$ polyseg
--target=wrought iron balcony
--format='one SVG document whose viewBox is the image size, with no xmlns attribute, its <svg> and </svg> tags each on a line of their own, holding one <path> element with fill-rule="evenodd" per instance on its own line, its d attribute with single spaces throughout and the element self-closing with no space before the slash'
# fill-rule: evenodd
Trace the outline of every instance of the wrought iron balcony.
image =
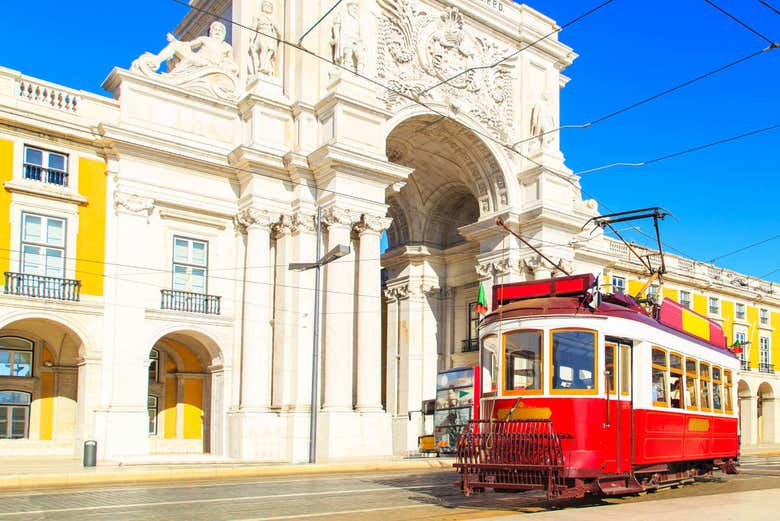
<svg viewBox="0 0 780 521">
<path fill-rule="evenodd" d="M 774 373 L 773 364 L 764 363 L 760 363 L 759 366 L 759 372 L 772 374 Z"/>
<path fill-rule="evenodd" d="M 750 364 L 748 360 L 741 360 L 741 370 L 744 371 L 750 371 L 751 369 Z"/>
<path fill-rule="evenodd" d="M 68 186 L 68 173 L 60 170 L 42 167 L 42 166 L 30 164 L 24 164 L 24 178 L 43 182 L 48 184 L 52 184 L 62 186 Z"/>
<path fill-rule="evenodd" d="M 462 340 L 462 348 L 461 352 L 474 352 L 479 350 L 479 344 L 478 339 L 474 338 L 475 339 L 466 339 Z"/>
<path fill-rule="evenodd" d="M 161 289 L 161 309 L 180 311 L 205 314 L 220 314 L 220 297 L 212 295 L 176 290 Z"/>
<path fill-rule="evenodd" d="M 53 299 L 71 301 L 80 301 L 80 293 L 81 281 L 62 278 L 20 273 L 5 272 L 5 294 L 11 294 L 32 297 Z"/>
</svg>

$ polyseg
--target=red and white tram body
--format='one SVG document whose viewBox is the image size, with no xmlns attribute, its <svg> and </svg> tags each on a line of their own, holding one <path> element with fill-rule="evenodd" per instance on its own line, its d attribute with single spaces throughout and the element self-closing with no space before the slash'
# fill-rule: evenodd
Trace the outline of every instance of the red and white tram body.
<svg viewBox="0 0 780 521">
<path fill-rule="evenodd" d="M 591 294 L 592 274 L 494 286 L 493 310 L 480 324 L 480 354 L 481 376 L 480 420 L 471 423 L 459 439 L 457 467 L 461 475 L 460 485 L 467 494 L 485 488 L 546 490 L 549 497 L 632 493 L 689 480 L 718 468 L 726 473 L 734 473 L 739 451 L 735 377 L 739 367 L 738 358 L 727 348 L 720 326 L 668 299 L 652 315 L 625 295 L 606 296 L 602 302 Z"/>
</svg>

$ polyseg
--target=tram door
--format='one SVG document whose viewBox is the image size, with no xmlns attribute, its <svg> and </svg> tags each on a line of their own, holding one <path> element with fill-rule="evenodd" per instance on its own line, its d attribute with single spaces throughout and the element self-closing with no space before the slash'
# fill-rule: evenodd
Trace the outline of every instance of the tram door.
<svg viewBox="0 0 780 521">
<path fill-rule="evenodd" d="M 608 338 L 605 343 L 605 383 L 608 390 L 609 396 L 605 411 L 605 448 L 614 447 L 610 458 L 614 465 L 614 472 L 627 472 L 631 470 L 631 440 L 633 407 L 631 390 L 632 382 L 632 344 L 628 341 Z"/>
</svg>

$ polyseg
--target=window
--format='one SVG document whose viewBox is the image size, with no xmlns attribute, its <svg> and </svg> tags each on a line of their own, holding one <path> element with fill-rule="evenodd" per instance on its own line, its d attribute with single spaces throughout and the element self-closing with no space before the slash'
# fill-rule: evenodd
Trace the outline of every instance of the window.
<svg viewBox="0 0 780 521">
<path fill-rule="evenodd" d="M 741 346 L 742 350 L 739 355 L 740 362 L 743 369 L 747 369 L 748 363 L 748 346 L 746 343 L 746 332 L 735 332 L 735 343 Z"/>
<path fill-rule="evenodd" d="M 542 352 L 541 345 L 541 331 L 525 331 L 506 334 L 504 338 L 505 346 L 505 374 L 504 389 L 510 391 L 533 391 L 542 392 L 541 382 L 542 380 L 541 369 Z"/>
<path fill-rule="evenodd" d="M 150 351 L 149 359 L 148 380 L 150 384 L 153 383 L 158 383 L 159 379 L 159 352 L 155 348 Z"/>
<path fill-rule="evenodd" d="M 497 371 L 498 371 L 497 355 L 498 351 L 498 338 L 495 334 L 483 338 L 482 350 L 480 354 L 481 358 L 482 376 L 482 387 L 483 393 L 487 393 L 496 392 L 498 387 Z"/>
<path fill-rule="evenodd" d="M 759 311 L 759 318 L 760 324 L 764 325 L 768 325 L 769 323 L 769 314 L 768 310 L 764 308 L 760 308 Z"/>
<path fill-rule="evenodd" d="M 727 413 L 733 413 L 733 404 L 732 400 L 733 386 L 732 371 L 724 369 L 723 374 L 724 395 L 725 411 Z"/>
<path fill-rule="evenodd" d="M 178 237 L 174 237 L 173 262 L 173 290 L 203 294 L 207 293 L 207 277 L 208 243 L 203 241 Z"/>
<path fill-rule="evenodd" d="M 761 336 L 759 339 L 759 366 L 760 370 L 765 372 L 769 372 L 771 362 L 770 355 L 769 337 L 765 336 Z"/>
<path fill-rule="evenodd" d="M 746 316 L 746 309 L 745 304 L 740 303 L 736 303 L 735 306 L 735 319 L 740 320 L 745 320 Z"/>
<path fill-rule="evenodd" d="M 713 404 L 713 408 L 715 411 L 722 412 L 722 390 L 721 369 L 718 367 L 712 367 L 712 386 Z"/>
<path fill-rule="evenodd" d="M 652 348 L 652 367 L 651 371 L 652 375 L 652 400 L 654 405 L 668 407 L 666 374 L 667 370 L 667 355 L 665 351 L 659 348 Z"/>
<path fill-rule="evenodd" d="M 685 394 L 686 404 L 686 408 L 690 410 L 694 410 L 698 409 L 697 392 L 697 383 L 696 383 L 698 375 L 696 361 L 692 359 L 685 359 L 686 385 L 686 390 Z"/>
<path fill-rule="evenodd" d="M 477 302 L 472 302 L 468 304 L 468 338 L 463 347 L 463 351 L 474 351 L 478 349 L 478 335 L 479 315 L 476 309 Z"/>
<path fill-rule="evenodd" d="M 64 186 L 68 186 L 68 176 L 67 169 L 68 157 L 63 154 L 26 146 L 24 152 L 24 178 L 39 181 L 46 183 Z"/>
<path fill-rule="evenodd" d="M 595 354 L 596 342 L 595 332 L 591 331 L 569 330 L 560 330 L 552 332 L 552 391 L 584 391 L 588 394 L 596 393 L 597 388 L 595 380 L 596 362 Z"/>
<path fill-rule="evenodd" d="M 654 302 L 658 302 L 659 293 L 659 289 L 658 285 L 653 284 L 648 287 L 647 292 L 647 297 Z"/>
<path fill-rule="evenodd" d="M 0 391 L 0 439 L 19 439 L 28 437 L 29 423 L 29 414 L 31 397 L 29 393 L 17 391 Z"/>
<path fill-rule="evenodd" d="M 624 277 L 611 276 L 612 284 L 612 292 L 615 293 L 621 293 L 621 294 L 625 293 L 626 282 Z"/>
<path fill-rule="evenodd" d="M 65 219 L 25 213 L 23 215 L 21 273 L 59 278 L 64 278 L 65 260 Z"/>
<path fill-rule="evenodd" d="M 692 306 L 692 297 L 691 292 L 687 291 L 681 290 L 679 294 L 680 296 L 680 304 L 685 307 L 690 309 Z"/>
<path fill-rule="evenodd" d="M 621 343 L 620 348 L 620 363 L 621 379 L 620 377 L 621 385 L 621 395 L 628 396 L 630 392 L 629 384 L 630 380 L 630 362 L 629 357 L 630 355 L 629 346 Z"/>
<path fill-rule="evenodd" d="M 615 383 L 616 379 L 615 355 L 617 347 L 616 344 L 608 343 L 605 346 L 605 380 L 607 384 L 607 391 L 611 394 L 616 394 L 616 387 Z"/>
<path fill-rule="evenodd" d="M 710 368 L 708 364 L 700 363 L 699 365 L 701 408 L 702 411 L 707 411 L 711 410 L 710 393 Z"/>
<path fill-rule="evenodd" d="M 716 315 L 720 314 L 720 300 L 716 297 L 709 297 L 708 301 L 709 303 L 708 312 L 711 314 L 716 314 Z"/>
<path fill-rule="evenodd" d="M 157 435 L 157 426 L 158 404 L 158 398 L 152 395 L 148 395 L 148 401 L 147 405 L 148 411 L 149 423 L 148 427 L 149 431 L 148 430 L 149 435 Z"/>
<path fill-rule="evenodd" d="M 33 365 L 33 344 L 31 341 L 17 337 L 2 337 L 0 340 L 0 376 L 13 377 L 31 377 Z"/>
<path fill-rule="evenodd" d="M 670 404 L 672 408 L 683 409 L 684 405 L 681 399 L 683 382 L 683 357 L 677 354 L 670 353 L 669 358 L 669 366 L 670 374 L 669 378 L 670 386 Z"/>
</svg>

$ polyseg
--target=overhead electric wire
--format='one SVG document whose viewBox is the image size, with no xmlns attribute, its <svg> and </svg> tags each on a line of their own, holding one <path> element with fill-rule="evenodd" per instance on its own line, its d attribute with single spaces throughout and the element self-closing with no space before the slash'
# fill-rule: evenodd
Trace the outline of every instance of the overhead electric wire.
<svg viewBox="0 0 780 521">
<path fill-rule="evenodd" d="M 722 259 L 733 255 L 745 251 L 772 241 L 780 238 L 780 234 L 778 234 L 763 240 L 759 241 L 720 255 L 713 258 L 709 261 L 710 264 L 714 264 L 716 260 Z"/>
<path fill-rule="evenodd" d="M 647 160 L 634 163 L 622 162 L 609 164 L 576 172 L 574 174 L 580 176 L 582 175 L 621 166 L 634 167 L 641 167 L 658 162 L 716 146 L 758 134 L 780 128 L 780 124 L 775 124 L 770 126 L 755 130 L 702 145 L 693 147 Z"/>
<path fill-rule="evenodd" d="M 768 43 L 773 47 L 777 47 L 779 43 L 777 43 L 731 13 L 727 11 L 711 0 L 703 0 L 708 4 L 747 30 L 751 32 L 755 35 L 764 40 Z"/>
<path fill-rule="evenodd" d="M 300 36 L 298 40 L 298 45 L 301 45 L 304 38 L 322 22 L 343 0 L 337 0 L 321 17 Z"/>
<path fill-rule="evenodd" d="M 772 11 L 776 14 L 780 15 L 780 11 L 764 0 L 758 0 L 759 4 L 760 3 Z"/>
<path fill-rule="evenodd" d="M 583 13 L 529 44 L 509 54 L 503 58 L 489 65 L 483 65 L 471 67 L 465 69 L 419 92 L 420 96 L 426 94 L 432 90 L 441 86 L 471 71 L 494 68 L 504 62 L 513 58 L 528 48 L 532 47 L 553 35 L 591 15 L 615 0 L 607 0 L 601 4 Z"/>
</svg>

